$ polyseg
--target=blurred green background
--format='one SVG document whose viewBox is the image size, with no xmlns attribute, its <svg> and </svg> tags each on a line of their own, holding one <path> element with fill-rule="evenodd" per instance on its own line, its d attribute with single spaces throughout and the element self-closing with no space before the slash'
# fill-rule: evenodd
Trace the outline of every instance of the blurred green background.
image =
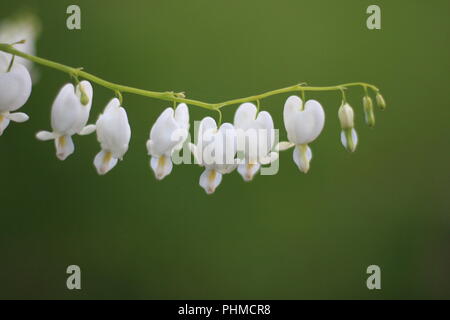
<svg viewBox="0 0 450 320">
<path fill-rule="evenodd" d="M 39 130 L 50 128 L 49 109 L 58 90 L 70 77 L 55 70 L 39 67 L 42 79 L 34 86 L 31 98 L 21 110 L 32 117 L 25 124 L 11 124 L 0 140 L 1 196 L 0 249 L 0 298 L 207 299 L 450 298 L 449 103 L 449 1 L 289 1 L 134 0 L 126 1 L 0 1 L 0 15 L 2 19 L 24 8 L 34 10 L 42 21 L 42 33 L 37 45 L 38 55 L 84 69 L 109 80 L 146 89 L 186 91 L 189 97 L 214 102 L 258 93 L 305 81 L 312 85 L 330 85 L 353 81 L 366 81 L 379 86 L 389 105 L 385 112 L 376 112 L 377 124 L 374 130 L 364 124 L 361 100 L 363 92 L 358 87 L 346 93 L 357 114 L 356 126 L 360 138 L 357 152 L 349 155 L 340 144 L 337 111 L 341 100 L 338 92 L 310 93 L 306 96 L 321 101 L 327 114 L 325 130 L 311 146 L 314 156 L 309 174 L 300 173 L 292 160 L 292 151 L 282 153 L 279 173 L 274 176 L 257 176 L 253 182 L 245 184 L 236 172 L 226 176 L 215 194 L 208 197 L 198 183 L 202 168 L 192 165 L 176 166 L 168 178 L 158 183 L 150 170 L 145 145 L 152 122 L 170 103 L 129 95 L 124 97 L 132 129 L 130 149 L 118 166 L 104 177 L 98 177 L 91 161 L 99 149 L 95 136 L 75 137 L 76 152 L 64 162 L 56 160 L 53 143 L 38 142 L 33 135 Z M 263 109 L 270 111 L 282 137 L 286 137 L 282 120 L 282 107 L 287 94 L 263 100 Z M 65 270 L 70 263 L 82 267 L 82 290 L 67 291 Z M 382 6 L 382 30 L 373 31 L 366 29 L 366 9 L 371 3 Z M 382 291 L 366 289 L 366 267 L 374 263 L 382 267 Z M 71 4 L 81 5 L 82 31 L 71 31 L 66 28 L 66 7 Z M 95 121 L 113 93 L 96 85 L 91 120 Z M 199 108 L 190 107 L 191 120 L 215 114 Z M 223 120 L 231 122 L 235 107 L 227 107 Z"/>
</svg>

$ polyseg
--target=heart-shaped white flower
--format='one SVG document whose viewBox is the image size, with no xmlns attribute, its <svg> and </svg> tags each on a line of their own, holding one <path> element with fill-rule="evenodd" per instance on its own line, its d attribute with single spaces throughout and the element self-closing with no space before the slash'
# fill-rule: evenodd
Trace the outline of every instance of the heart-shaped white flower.
<svg viewBox="0 0 450 320">
<path fill-rule="evenodd" d="M 11 113 L 11 111 L 15 111 L 25 104 L 31 94 L 32 84 L 30 75 L 27 69 L 21 64 L 15 61 L 8 72 L 8 69 L 11 62 L 4 53 L 0 52 L 0 135 L 2 135 L 4 131 L 9 125 L 10 121 L 19 122 L 27 121 L 30 118 L 24 113 Z"/>
<path fill-rule="evenodd" d="M 51 117 L 51 122 L 52 132 L 45 131 L 41 131 L 37 133 L 36 137 L 40 140 L 44 141 L 49 140 L 55 140 L 56 154 L 60 160 L 64 160 L 73 153 L 75 148 L 72 138 L 74 134 L 84 135 L 92 133 L 95 129 L 94 125 L 86 126 L 89 117 L 93 96 L 93 89 L 89 81 L 82 81 L 75 87 L 70 83 L 63 86 L 55 99 L 52 106 Z"/>
<path fill-rule="evenodd" d="M 238 165 L 237 169 L 245 181 L 250 181 L 260 168 L 261 164 L 265 164 L 269 163 L 275 158 L 277 154 L 271 152 L 275 138 L 274 124 L 271 116 L 268 112 L 264 111 L 257 114 L 257 107 L 252 103 L 242 103 L 236 111 L 234 118 L 234 124 L 237 134 L 237 151 L 242 153 L 244 157 L 244 163 Z"/>
<path fill-rule="evenodd" d="M 303 107 L 303 101 L 297 96 L 292 96 L 287 99 L 284 108 L 283 116 L 284 118 L 284 122 L 288 135 L 288 140 L 297 145 L 308 144 L 315 140 L 319 135 L 324 127 L 325 115 L 321 104 L 315 100 L 308 100 Z"/>
<path fill-rule="evenodd" d="M 189 127 L 189 114 L 187 105 L 183 103 L 178 105 L 175 112 L 173 108 L 166 108 L 163 112 L 157 119 L 150 132 L 150 138 L 147 142 L 148 153 L 151 157 L 150 165 L 154 172 L 157 179 L 160 180 L 171 173 L 173 165 L 171 157 L 173 152 L 181 149 L 185 140 L 187 139 Z"/>
<path fill-rule="evenodd" d="M 192 153 L 198 164 L 205 167 L 205 170 L 200 177 L 199 183 L 205 190 L 209 194 L 213 193 L 222 180 L 222 175 L 232 172 L 236 167 L 236 132 L 234 126 L 229 123 L 222 124 L 219 129 L 214 119 L 210 117 L 205 117 L 199 124 L 197 136 L 197 145 L 190 143 L 190 148 Z"/>
<path fill-rule="evenodd" d="M 304 105 L 301 99 L 297 96 L 290 96 L 285 103 L 283 116 L 285 127 L 287 131 L 289 143 L 283 142 L 278 145 L 278 150 L 285 150 L 290 147 L 294 146 L 296 147 L 293 154 L 294 161 L 302 172 L 308 172 L 312 156 L 312 152 L 308 145 L 318 137 L 324 126 L 325 114 L 321 105 L 317 100 L 308 100 Z"/>
<path fill-rule="evenodd" d="M 99 117 L 96 123 L 97 137 L 102 149 L 96 156 L 94 160 L 94 164 L 99 175 L 105 174 L 112 169 L 123 156 L 127 152 L 130 139 L 131 139 L 131 131 L 128 120 L 127 114 L 124 108 L 120 106 L 120 102 L 116 97 L 109 102 L 104 111 Z"/>
</svg>

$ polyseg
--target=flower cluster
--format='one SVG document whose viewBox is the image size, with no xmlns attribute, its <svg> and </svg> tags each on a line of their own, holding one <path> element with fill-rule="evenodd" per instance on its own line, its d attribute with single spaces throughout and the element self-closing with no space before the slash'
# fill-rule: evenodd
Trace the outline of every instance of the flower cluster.
<svg viewBox="0 0 450 320">
<path fill-rule="evenodd" d="M 189 159 L 183 163 L 190 163 L 191 154 L 197 164 L 204 168 L 199 179 L 199 185 L 209 194 L 213 193 L 221 183 L 223 176 L 236 170 L 242 177 L 244 181 L 251 181 L 256 174 L 279 159 L 279 152 L 293 148 L 293 160 L 301 172 L 305 173 L 309 171 L 313 153 L 310 146 L 321 134 L 325 123 L 325 113 L 321 104 L 315 100 L 304 101 L 296 95 L 289 96 L 284 105 L 283 118 L 288 140 L 279 142 L 272 117 L 269 112 L 259 110 L 259 100 L 254 97 L 232 100 L 227 103 L 214 105 L 186 99 L 179 94 L 169 99 L 164 94 L 164 99 L 181 102 L 177 106 L 165 108 L 151 128 L 149 138 L 146 144 L 151 167 L 157 180 L 161 180 L 172 172 L 174 161 L 181 151 Z M 87 135 L 95 132 L 101 149 L 93 160 L 97 173 L 103 175 L 112 170 L 127 152 L 131 136 L 131 131 L 126 111 L 122 104 L 122 96 L 119 89 L 115 92 L 119 98 L 113 98 L 107 105 L 95 124 L 88 124 L 93 100 L 93 87 L 88 80 L 79 81 L 78 76 L 70 71 L 75 80 L 75 84 L 67 83 L 60 90 L 51 106 L 51 131 L 39 131 L 36 135 L 37 139 L 44 141 L 54 140 L 57 159 L 66 160 L 75 150 L 73 135 Z M 15 112 L 24 105 L 30 96 L 32 88 L 32 78 L 23 61 L 15 59 L 15 55 L 23 53 L 16 50 L 2 50 L 13 54 L 0 53 L 0 135 L 2 135 L 11 122 L 23 122 L 30 119 L 25 113 Z M 221 106 L 235 104 L 237 101 L 241 102 L 234 115 L 233 123 L 217 123 L 212 117 L 205 117 L 196 124 L 196 140 L 192 144 L 189 133 L 190 125 L 189 109 L 186 103 L 207 106 L 209 110 L 220 111 Z M 343 146 L 350 152 L 354 152 L 359 141 L 355 126 L 353 109 L 346 101 L 344 91 L 346 84 L 332 88 L 343 92 L 343 100 L 338 112 L 338 118 L 342 129 L 340 137 Z M 373 128 L 375 119 L 372 100 L 368 93 L 368 86 L 376 92 L 376 102 L 383 110 L 387 105 L 376 87 L 362 83 L 351 83 L 346 86 L 357 85 L 363 86 L 366 92 L 362 102 L 366 123 Z M 300 90 L 304 97 L 305 88 L 300 85 L 274 91 L 263 96 Z M 100 83 L 99 78 L 84 72 L 83 78 Z M 29 51 L 34 52 L 34 47 L 27 47 Z M 63 70 L 79 70 L 67 67 Z M 116 86 L 110 82 L 109 88 Z M 31 55 L 22 55 L 29 59 Z M 57 69 L 62 64 L 56 64 Z"/>
<path fill-rule="evenodd" d="M 209 194 L 214 192 L 221 182 L 224 174 L 231 173 L 236 169 L 245 181 L 251 181 L 262 165 L 270 164 L 279 158 L 278 152 L 294 147 L 293 160 L 301 172 L 308 173 L 312 157 L 312 151 L 309 145 L 319 136 L 323 129 L 325 121 L 325 115 L 322 105 L 316 100 L 303 101 L 300 97 L 293 95 L 286 100 L 283 113 L 284 124 L 287 132 L 288 141 L 276 143 L 273 119 L 267 111 L 260 112 L 255 104 L 248 102 L 241 104 L 236 111 L 233 123 L 224 123 L 219 126 L 213 118 L 207 116 L 199 122 L 197 133 L 197 140 L 195 144 L 189 141 L 189 111 L 186 103 L 181 103 L 175 108 L 169 107 L 163 111 L 151 128 L 149 139 L 146 144 L 150 160 L 150 166 L 159 181 L 171 173 L 173 168 L 172 156 L 180 151 L 186 143 L 196 162 L 205 169 L 199 179 L 200 186 Z M 101 151 L 96 155 L 93 162 L 98 174 L 103 175 L 110 171 L 124 155 L 127 151 L 131 135 L 131 131 L 126 112 L 118 98 L 113 98 L 107 105 L 95 124 L 87 125 L 93 100 L 93 87 L 89 81 L 82 81 L 74 85 L 70 83 L 63 86 L 55 98 L 51 110 L 51 131 L 40 131 L 35 136 L 40 140 L 54 140 L 57 159 L 64 160 L 74 152 L 75 146 L 72 139 L 72 135 L 86 135 L 96 132 Z M 11 113 L 24 105 L 31 93 L 31 78 L 26 68 L 18 62 L 9 64 L 4 54 L 0 54 L 0 70 L 8 70 L 0 74 L 0 134 L 4 131 L 11 120 L 18 122 L 26 121 L 29 117 L 22 113 Z M 353 152 L 356 147 L 358 140 L 354 125 L 354 113 L 352 107 L 344 101 L 338 111 L 338 117 L 342 127 L 341 140 L 344 147 Z M 373 104 L 369 96 L 364 96 L 363 103 L 366 120 L 370 126 L 374 125 Z"/>
<path fill-rule="evenodd" d="M 41 131 L 36 134 L 37 139 L 44 141 L 54 139 L 57 159 L 64 160 L 75 151 L 75 147 L 72 138 L 74 134 L 83 135 L 87 135 L 96 131 L 97 135 L 97 139 L 100 144 L 101 150 L 94 158 L 94 164 L 98 174 L 103 175 L 112 169 L 128 150 L 128 146 L 131 136 L 131 132 L 126 111 L 121 105 L 117 98 L 113 98 L 107 105 L 95 124 L 87 125 L 93 97 L 93 89 L 89 81 L 82 81 L 75 87 L 69 83 L 62 88 L 55 99 L 52 106 L 51 117 L 51 121 L 52 131 Z"/>
</svg>

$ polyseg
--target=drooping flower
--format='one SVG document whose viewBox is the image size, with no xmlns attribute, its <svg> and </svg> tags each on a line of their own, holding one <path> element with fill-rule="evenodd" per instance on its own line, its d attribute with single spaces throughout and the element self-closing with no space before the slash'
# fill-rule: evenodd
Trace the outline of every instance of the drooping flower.
<svg viewBox="0 0 450 320">
<path fill-rule="evenodd" d="M 170 108 L 165 109 L 152 127 L 150 133 L 150 137 L 146 145 L 148 150 L 148 154 L 151 156 L 150 165 L 154 172 L 157 179 L 160 180 L 171 173 L 173 166 L 171 157 L 173 152 L 181 149 L 185 140 L 187 139 L 189 127 L 189 114 L 187 105 L 181 102 L 176 109 Z"/>
<path fill-rule="evenodd" d="M 60 160 L 64 160 L 73 153 L 75 148 L 72 138 L 74 134 L 84 135 L 92 133 L 95 129 L 95 125 L 90 125 L 86 126 L 91 108 L 93 95 L 93 89 L 89 81 L 82 81 L 75 87 L 70 83 L 64 85 L 53 102 L 51 114 L 51 122 L 52 132 L 44 131 L 40 131 L 35 135 L 41 141 L 54 140 L 56 151 L 56 155 Z"/>
<path fill-rule="evenodd" d="M 273 121 L 271 116 L 267 111 L 262 111 L 257 116 L 257 107 L 251 103 L 242 103 L 236 111 L 234 118 L 234 124 L 237 134 L 237 151 L 243 154 L 243 163 L 238 165 L 237 170 L 245 181 L 250 181 L 258 171 L 261 165 L 269 163 L 277 157 L 277 153 L 271 153 L 275 139 L 275 134 Z"/>
<path fill-rule="evenodd" d="M 222 124 L 219 129 L 214 119 L 210 117 L 206 117 L 199 123 L 197 138 L 197 145 L 190 144 L 191 151 L 198 164 L 206 168 L 200 177 L 199 183 L 209 195 L 213 193 L 222 180 L 222 175 L 232 172 L 236 167 L 236 132 L 234 126 L 229 123 Z"/>
<path fill-rule="evenodd" d="M 32 84 L 30 75 L 27 69 L 21 64 L 15 61 L 10 67 L 11 62 L 6 55 L 0 52 L 0 135 L 2 135 L 4 131 L 9 125 L 10 121 L 19 122 L 27 121 L 30 118 L 24 113 L 10 113 L 13 111 L 17 110 L 25 104 L 31 94 Z"/>
<path fill-rule="evenodd" d="M 117 98 L 113 98 L 108 104 L 103 112 L 99 117 L 96 123 L 97 138 L 101 146 L 101 151 L 96 156 L 94 160 L 94 164 L 97 170 L 98 174 L 102 175 L 114 168 L 118 161 L 122 159 L 123 155 L 127 152 L 129 143 L 131 136 L 131 132 L 126 111 L 120 104 L 120 102 Z"/>
<path fill-rule="evenodd" d="M 341 143 L 348 151 L 353 152 L 355 151 L 358 141 L 358 137 L 355 129 L 354 128 L 354 112 L 352 107 L 348 103 L 344 102 L 341 106 L 338 111 L 338 115 L 342 129 L 341 134 Z"/>
<path fill-rule="evenodd" d="M 285 127 L 288 135 L 289 142 L 281 142 L 277 147 L 278 150 L 285 150 L 295 145 L 295 147 L 292 158 L 302 172 L 307 173 L 310 167 L 310 162 L 312 158 L 312 152 L 308 144 L 315 140 L 321 132 L 324 126 L 325 116 L 322 106 L 317 100 L 308 100 L 304 105 L 301 99 L 297 96 L 290 96 L 285 102 L 283 115 Z"/>
</svg>

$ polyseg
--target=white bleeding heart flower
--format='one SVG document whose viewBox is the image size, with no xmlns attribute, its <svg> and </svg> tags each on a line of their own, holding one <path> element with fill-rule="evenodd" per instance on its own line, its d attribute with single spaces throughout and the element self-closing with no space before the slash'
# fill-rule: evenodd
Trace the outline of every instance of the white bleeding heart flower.
<svg viewBox="0 0 450 320">
<path fill-rule="evenodd" d="M 312 152 L 308 145 L 318 137 L 324 126 L 325 116 L 324 111 L 320 103 L 315 100 L 308 100 L 304 105 L 301 99 L 297 96 L 290 96 L 285 102 L 283 115 L 285 127 L 287 131 L 289 142 L 282 142 L 277 147 L 278 150 L 285 150 L 295 145 L 293 156 L 294 161 L 302 172 L 306 173 L 309 169 L 312 156 Z"/>
<path fill-rule="evenodd" d="M 63 86 L 59 92 L 52 105 L 51 118 L 51 122 L 52 132 L 44 131 L 40 131 L 35 135 L 41 141 L 54 140 L 56 151 L 56 155 L 60 160 L 64 160 L 73 153 L 75 148 L 72 138 L 74 134 L 84 135 L 92 133 L 95 129 L 95 125 L 90 125 L 86 126 L 89 116 L 92 103 L 93 93 L 93 89 L 89 81 L 82 81 L 75 87 L 70 83 Z"/>
<path fill-rule="evenodd" d="M 351 152 L 355 151 L 358 141 L 358 137 L 355 129 L 354 128 L 354 112 L 351 106 L 347 103 L 343 103 L 338 111 L 338 115 L 340 122 L 342 130 L 340 136 L 341 138 L 341 142 L 346 149 Z"/>
<path fill-rule="evenodd" d="M 120 106 L 120 102 L 116 97 L 109 102 L 104 111 L 99 117 L 96 123 L 97 138 L 101 146 L 101 151 L 96 156 L 94 160 L 94 164 L 97 170 L 98 174 L 103 175 L 115 167 L 119 159 L 121 160 L 128 149 L 129 142 L 131 137 L 131 131 L 128 120 L 127 114 L 124 108 Z"/>
<path fill-rule="evenodd" d="M 170 108 L 165 109 L 152 127 L 150 133 L 150 137 L 146 145 L 148 150 L 148 154 L 151 156 L 150 165 L 154 172 L 157 179 L 160 180 L 172 172 L 173 165 L 171 157 L 173 152 L 181 149 L 188 136 L 189 124 L 189 114 L 187 105 L 181 102 L 176 109 Z"/>
<path fill-rule="evenodd" d="M 209 194 L 213 193 L 222 180 L 222 175 L 232 172 L 236 167 L 236 132 L 234 126 L 229 123 L 222 124 L 219 129 L 214 119 L 210 117 L 206 117 L 199 123 L 197 138 L 197 145 L 190 144 L 191 151 L 198 164 L 206 168 L 200 177 L 199 184 Z"/>
<path fill-rule="evenodd" d="M 237 134 L 237 151 L 243 154 L 244 158 L 244 163 L 238 165 L 237 170 L 245 181 L 251 181 L 260 168 L 261 164 L 267 164 L 277 158 L 277 153 L 271 152 L 275 139 L 275 134 L 273 121 L 271 116 L 268 112 L 264 111 L 257 114 L 257 107 L 252 103 L 242 103 L 236 111 L 234 118 L 234 124 Z"/>
<path fill-rule="evenodd" d="M 36 55 L 36 42 L 41 30 L 41 23 L 37 16 L 29 12 L 22 12 L 12 17 L 1 21 L 0 26 L 0 43 L 6 43 L 10 44 L 14 43 L 15 48 L 25 53 L 32 55 Z M 33 62 L 24 58 L 15 56 L 16 61 L 25 66 L 30 72 L 34 84 L 39 76 L 37 71 L 34 67 Z M 8 59 L 11 59 L 12 55 L 8 54 L 7 53 Z M 15 43 L 24 40 L 26 42 Z"/>
<path fill-rule="evenodd" d="M 10 121 L 17 122 L 25 122 L 30 118 L 24 113 L 11 113 L 11 111 L 15 111 L 25 104 L 31 94 L 32 84 L 30 75 L 27 69 L 21 64 L 15 61 L 12 65 L 9 71 L 8 70 L 11 62 L 5 54 L 0 53 L 0 135 L 2 135 L 4 131 L 9 125 Z"/>
</svg>

